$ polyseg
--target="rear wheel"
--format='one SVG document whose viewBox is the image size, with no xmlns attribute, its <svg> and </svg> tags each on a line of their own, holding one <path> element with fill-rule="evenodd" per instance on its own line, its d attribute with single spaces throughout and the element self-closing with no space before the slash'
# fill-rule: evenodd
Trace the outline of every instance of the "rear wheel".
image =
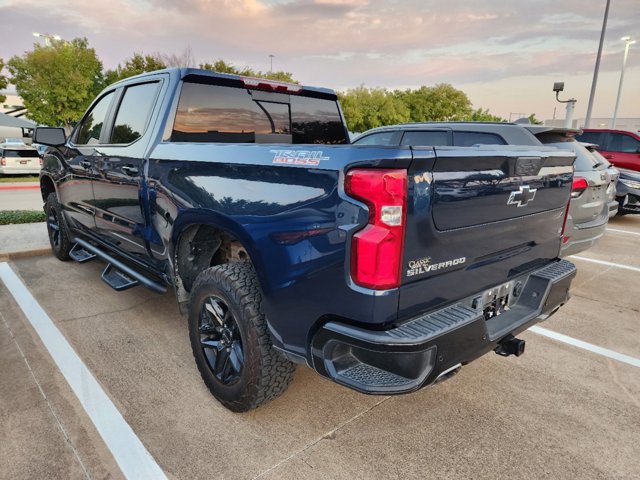
<svg viewBox="0 0 640 480">
<path fill-rule="evenodd" d="M 70 258 L 69 253 L 73 246 L 71 242 L 69 233 L 61 208 L 57 199 L 56 193 L 50 193 L 47 198 L 44 208 L 48 233 L 49 238 L 53 254 L 60 260 L 65 261 Z"/>
<path fill-rule="evenodd" d="M 291 383 L 296 365 L 287 360 L 273 347 L 262 308 L 262 298 L 255 272 L 249 263 L 235 262 L 208 268 L 199 274 L 192 289 L 189 307 L 189 329 L 192 348 L 196 363 L 205 383 L 215 398 L 231 411 L 242 412 L 256 408 L 279 396 Z"/>
</svg>

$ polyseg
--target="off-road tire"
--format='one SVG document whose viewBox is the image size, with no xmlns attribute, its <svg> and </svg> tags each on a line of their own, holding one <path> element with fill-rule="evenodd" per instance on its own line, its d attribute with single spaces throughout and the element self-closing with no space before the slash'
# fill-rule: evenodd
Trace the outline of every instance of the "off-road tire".
<svg viewBox="0 0 640 480">
<path fill-rule="evenodd" d="M 228 409 L 235 412 L 245 412 L 258 407 L 274 399 L 284 392 L 292 381 L 295 370 L 295 364 L 286 359 L 273 347 L 262 306 L 262 297 L 257 277 L 252 265 L 247 262 L 235 262 L 206 269 L 197 276 L 191 291 L 189 306 L 189 331 L 193 354 L 202 378 L 214 397 Z M 213 296 L 223 300 L 237 323 L 243 350 L 244 362 L 237 381 L 230 385 L 223 384 L 216 376 L 209 365 L 201 344 L 201 314 L 205 302 Z"/>
<path fill-rule="evenodd" d="M 71 242 L 69 231 L 60 206 L 56 193 L 52 192 L 48 196 L 44 205 L 48 235 L 53 254 L 61 261 L 66 261 L 70 259 L 69 253 L 73 246 Z M 56 220 L 59 235 L 56 242 L 55 235 L 55 225 Z"/>
</svg>

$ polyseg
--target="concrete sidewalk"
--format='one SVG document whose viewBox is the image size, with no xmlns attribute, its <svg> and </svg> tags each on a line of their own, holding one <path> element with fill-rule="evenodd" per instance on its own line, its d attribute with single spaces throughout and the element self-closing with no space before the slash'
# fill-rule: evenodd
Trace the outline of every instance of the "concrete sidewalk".
<svg viewBox="0 0 640 480">
<path fill-rule="evenodd" d="M 46 254 L 50 252 L 50 245 L 45 221 L 40 223 L 5 225 L 0 226 L 0 261 L 6 261 L 6 260 Z"/>
</svg>

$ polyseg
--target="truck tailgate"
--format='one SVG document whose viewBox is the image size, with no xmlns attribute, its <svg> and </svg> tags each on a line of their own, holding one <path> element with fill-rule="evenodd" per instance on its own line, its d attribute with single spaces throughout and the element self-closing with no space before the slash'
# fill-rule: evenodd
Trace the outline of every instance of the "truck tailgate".
<svg viewBox="0 0 640 480">
<path fill-rule="evenodd" d="M 445 305 L 457 299 L 509 281 L 513 277 L 540 267 L 556 258 L 560 248 L 560 236 L 571 191 L 574 154 L 547 147 L 485 146 L 464 148 L 458 147 L 414 150 L 414 160 L 409 172 L 409 192 L 404 249 L 403 275 L 399 301 L 399 319 Z"/>
</svg>

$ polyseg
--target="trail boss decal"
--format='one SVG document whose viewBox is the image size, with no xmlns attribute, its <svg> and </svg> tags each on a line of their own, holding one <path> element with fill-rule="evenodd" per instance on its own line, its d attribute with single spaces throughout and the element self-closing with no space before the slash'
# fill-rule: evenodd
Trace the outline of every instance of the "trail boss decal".
<svg viewBox="0 0 640 480">
<path fill-rule="evenodd" d="M 330 159 L 330 157 L 324 157 L 322 151 L 294 150 L 271 150 L 270 152 L 274 154 L 274 157 L 271 163 L 278 164 L 304 165 L 315 166 L 319 165 L 321 161 Z"/>
<path fill-rule="evenodd" d="M 423 274 L 463 264 L 466 262 L 466 257 L 462 257 L 438 263 L 431 263 L 431 257 L 426 257 L 421 259 L 409 261 L 408 264 L 408 269 L 406 273 L 407 277 Z"/>
</svg>

